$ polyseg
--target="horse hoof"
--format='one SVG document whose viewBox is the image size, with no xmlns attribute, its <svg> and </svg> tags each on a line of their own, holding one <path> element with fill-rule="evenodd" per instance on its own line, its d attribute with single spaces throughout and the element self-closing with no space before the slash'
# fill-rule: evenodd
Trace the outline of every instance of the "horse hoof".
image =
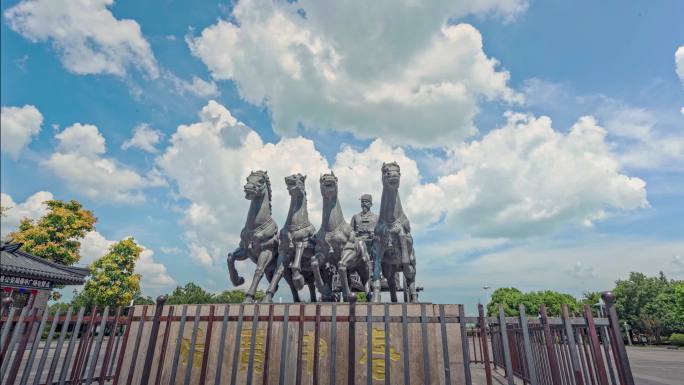
<svg viewBox="0 0 684 385">
<path fill-rule="evenodd" d="M 247 296 L 243 302 L 244 303 L 251 304 L 255 302 L 254 298 L 253 298 L 249 296 Z"/>
<path fill-rule="evenodd" d="M 245 281 L 243 277 L 238 277 L 236 281 L 236 282 L 235 286 L 239 286 L 243 284 L 244 284 Z"/>
<path fill-rule="evenodd" d="M 262 302 L 271 303 L 272 303 L 272 295 L 268 294 L 264 297 L 264 298 Z"/>
</svg>

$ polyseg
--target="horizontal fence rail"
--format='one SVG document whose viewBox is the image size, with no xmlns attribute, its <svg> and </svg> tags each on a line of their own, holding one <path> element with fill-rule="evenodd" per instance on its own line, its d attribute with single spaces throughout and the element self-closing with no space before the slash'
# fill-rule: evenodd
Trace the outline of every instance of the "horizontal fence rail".
<svg viewBox="0 0 684 385">
<path fill-rule="evenodd" d="M 483 306 L 479 306 L 478 316 L 465 316 L 463 305 L 334 303 L 290 304 L 164 305 L 165 297 L 159 297 L 156 306 L 56 310 L 54 314 L 36 310 L 3 308 L 0 328 L 2 368 L 1 384 L 116 384 L 127 385 L 150 384 L 317 384 L 492 384 L 494 376 L 510 384 L 555 385 L 634 385 L 614 308 L 609 304 L 607 318 L 596 318 L 587 306 L 582 314 L 571 317 L 565 306 L 560 317 L 548 317 L 542 305 L 539 317 L 527 317 L 521 305 L 519 317 L 505 317 L 501 307 L 497 317 L 485 317 Z"/>
</svg>

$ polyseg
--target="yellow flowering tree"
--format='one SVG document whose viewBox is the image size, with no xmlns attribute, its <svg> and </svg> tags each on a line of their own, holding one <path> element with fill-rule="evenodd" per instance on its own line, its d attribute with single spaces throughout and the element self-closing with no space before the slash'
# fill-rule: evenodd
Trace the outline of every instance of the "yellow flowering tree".
<svg viewBox="0 0 684 385">
<path fill-rule="evenodd" d="M 89 305 L 106 306 L 123 306 L 127 305 L 140 294 L 140 275 L 134 272 L 135 264 L 142 251 L 133 238 L 129 237 L 114 244 L 110 247 L 108 253 L 90 265 L 90 278 L 86 283 L 84 289 L 81 294 Z"/>
<path fill-rule="evenodd" d="M 26 252 L 65 265 L 71 265 L 79 261 L 81 257 L 79 253 L 80 241 L 88 232 L 94 230 L 94 225 L 97 220 L 91 211 L 84 209 L 78 201 L 74 200 L 68 201 L 50 200 L 45 202 L 48 209 L 47 214 L 37 220 L 23 219 L 17 231 L 10 233 L 8 237 L 12 242 L 19 242 L 23 244 L 21 249 Z M 3 212 L 8 209 L 3 207 Z"/>
</svg>

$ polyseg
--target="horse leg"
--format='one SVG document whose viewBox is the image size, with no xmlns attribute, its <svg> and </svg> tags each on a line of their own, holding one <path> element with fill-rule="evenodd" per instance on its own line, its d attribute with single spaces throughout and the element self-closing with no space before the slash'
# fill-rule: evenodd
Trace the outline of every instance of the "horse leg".
<svg viewBox="0 0 684 385">
<path fill-rule="evenodd" d="M 314 279 L 315 285 L 318 290 L 322 295 L 324 301 L 332 297 L 332 292 L 329 288 L 325 286 L 321 273 L 320 269 L 319 256 L 321 255 L 317 255 L 312 258 L 311 263 L 311 267 L 314 275 Z"/>
<path fill-rule="evenodd" d="M 271 250 L 266 250 L 261 252 L 257 260 L 257 265 L 251 285 L 246 294 L 245 302 L 250 303 L 254 302 L 254 300 L 258 285 L 262 278 L 265 272 L 266 268 L 271 261 L 273 254 Z"/>
<path fill-rule="evenodd" d="M 297 303 L 301 302 L 301 297 L 300 299 L 299 293 L 292 279 L 292 274 L 286 271 L 285 274 L 285 278 L 287 283 L 291 290 L 293 299 L 293 302 Z"/>
<path fill-rule="evenodd" d="M 310 295 L 310 302 L 317 302 L 317 298 L 315 285 L 313 280 L 312 278 L 314 277 L 310 277 L 310 279 L 307 279 L 307 285 L 309 289 Z"/>
<path fill-rule="evenodd" d="M 349 278 L 347 273 L 350 261 L 353 257 L 355 253 L 352 252 L 352 250 L 345 249 L 338 265 L 338 272 L 340 280 L 342 287 L 343 297 L 343 301 L 349 301 L 352 294 L 349 284 Z"/>
<path fill-rule="evenodd" d="M 290 266 L 292 273 L 292 279 L 297 289 L 300 290 L 304 287 L 305 281 L 301 273 L 301 262 L 305 244 L 304 242 L 296 242 L 295 245 L 295 256 L 293 261 Z"/>
<path fill-rule="evenodd" d="M 410 263 L 404 267 L 404 274 L 406 282 L 408 286 L 408 290 L 410 302 L 418 302 L 418 294 L 415 286 L 416 266 L 414 250 L 412 250 L 410 255 Z"/>
<path fill-rule="evenodd" d="M 373 291 L 371 301 L 374 303 L 381 303 L 381 263 L 384 253 L 384 247 L 382 243 L 382 239 L 376 238 L 373 243 L 373 256 L 372 254 L 373 262 L 372 278 L 373 280 Z"/>
<path fill-rule="evenodd" d="M 270 280 L 269 288 L 266 290 L 266 294 L 264 298 L 264 302 L 272 302 L 273 297 L 278 288 L 278 284 L 285 272 L 284 264 L 280 260 L 273 276 Z"/>
<path fill-rule="evenodd" d="M 390 293 L 391 302 L 395 303 L 398 302 L 396 292 L 396 281 L 394 278 L 394 266 L 390 264 L 382 264 L 383 273 L 385 277 L 391 277 L 387 279 L 388 284 Z"/>
<path fill-rule="evenodd" d="M 227 256 L 227 262 L 230 279 L 233 285 L 237 287 L 244 283 L 244 278 L 239 275 L 235 266 L 235 261 L 241 261 L 246 259 L 246 255 L 244 249 L 240 248 L 231 253 L 229 252 Z"/>
</svg>

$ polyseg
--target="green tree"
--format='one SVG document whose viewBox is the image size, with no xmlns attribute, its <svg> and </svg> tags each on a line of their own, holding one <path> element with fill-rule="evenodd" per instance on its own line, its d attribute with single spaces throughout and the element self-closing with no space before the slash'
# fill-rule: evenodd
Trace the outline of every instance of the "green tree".
<svg viewBox="0 0 684 385">
<path fill-rule="evenodd" d="M 143 249 L 136 244 L 134 238 L 130 237 L 112 245 L 109 249 L 108 253 L 90 265 L 90 278 L 86 283 L 82 294 L 89 305 L 106 306 L 123 306 L 127 305 L 140 294 L 140 275 L 134 272 L 135 264 Z"/>
<path fill-rule="evenodd" d="M 514 316 L 519 315 L 518 305 L 523 302 L 524 295 L 519 289 L 510 287 L 512 288 L 497 288 L 492 294 L 490 301 L 487 305 L 487 311 L 490 316 L 494 316 L 498 315 L 498 306 L 499 304 L 503 305 L 505 316 Z"/>
<path fill-rule="evenodd" d="M 572 295 L 550 290 L 536 291 L 525 293 L 516 288 L 498 288 L 493 293 L 490 301 L 487 305 L 487 311 L 490 316 L 494 316 L 498 315 L 498 304 L 503 305 L 505 316 L 519 316 L 519 304 L 525 305 L 526 314 L 530 316 L 535 316 L 539 315 L 539 308 L 543 303 L 547 309 L 548 316 L 557 316 L 561 314 L 562 305 L 567 305 L 571 313 L 580 311 L 580 304 Z"/>
<path fill-rule="evenodd" d="M 214 295 L 206 291 L 196 284 L 192 282 L 188 282 L 184 287 L 178 286 L 168 297 L 166 303 L 170 305 L 183 304 L 205 304 L 214 303 Z"/>
<path fill-rule="evenodd" d="M 683 281 L 668 280 L 662 272 L 657 276 L 649 277 L 642 273 L 632 272 L 627 280 L 618 280 L 613 291 L 616 296 L 616 309 L 621 320 L 628 322 L 634 331 L 654 336 L 656 341 L 660 343 L 661 336 L 684 330 L 684 301 L 682 294 L 684 294 Z"/>
<path fill-rule="evenodd" d="M 12 242 L 22 242 L 22 250 L 40 257 L 65 265 L 71 265 L 79 261 L 81 257 L 79 253 L 80 244 L 79 240 L 84 237 L 86 233 L 93 230 L 96 219 L 91 211 L 85 210 L 79 202 L 72 200 L 68 202 L 57 200 L 50 200 L 45 202 L 48 208 L 47 214 L 37 220 L 23 219 L 17 231 L 10 233 L 8 237 Z"/>
<path fill-rule="evenodd" d="M 241 303 L 245 301 L 246 295 L 246 291 L 237 289 L 235 290 L 230 290 L 224 291 L 214 297 L 214 303 Z M 258 290 L 255 294 L 255 299 L 258 301 L 262 300 L 265 295 L 264 291 Z"/>
</svg>

